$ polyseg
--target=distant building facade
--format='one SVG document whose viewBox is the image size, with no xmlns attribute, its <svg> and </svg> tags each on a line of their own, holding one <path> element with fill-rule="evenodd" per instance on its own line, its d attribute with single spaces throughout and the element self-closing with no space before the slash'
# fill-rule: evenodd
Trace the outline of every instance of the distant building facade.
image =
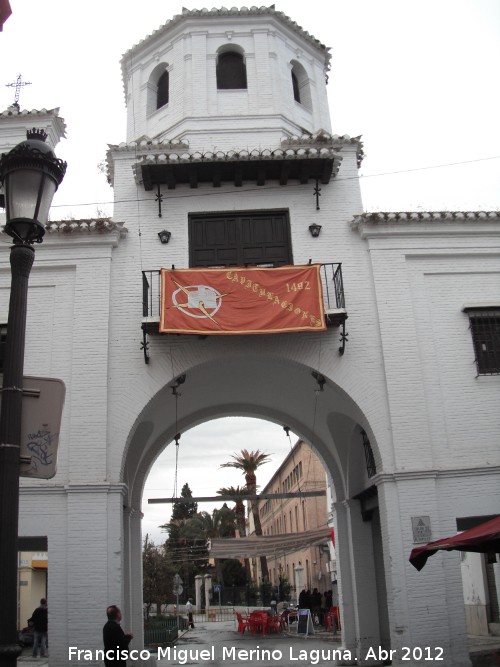
<svg viewBox="0 0 500 667">
<path fill-rule="evenodd" d="M 295 533 L 304 533 L 328 527 L 329 512 L 327 494 L 327 474 L 320 459 L 307 444 L 299 440 L 287 456 L 267 485 L 263 488 L 262 493 L 295 493 L 295 498 L 267 499 L 259 501 L 258 506 L 263 534 L 268 536 Z M 294 597 L 298 596 L 302 587 L 312 590 L 317 587 L 322 593 L 331 587 L 332 581 L 335 577 L 335 565 L 333 545 L 330 538 L 317 540 L 298 550 L 280 549 L 278 538 L 275 555 L 267 557 L 270 582 L 276 587 L 280 585 L 280 576 L 285 578 L 293 589 Z M 261 582 L 260 559 L 252 559 L 252 577 L 254 581 Z M 323 492 L 321 496 L 301 496 L 301 493 L 312 491 Z M 249 510 L 249 527 L 253 527 L 252 515 Z"/>
<path fill-rule="evenodd" d="M 124 608 L 124 625 L 134 633 L 134 647 L 140 646 L 143 634 L 141 562 L 141 506 L 144 483 L 159 452 L 179 434 L 212 418 L 234 415 L 258 417 L 290 426 L 320 456 L 335 494 L 329 509 L 334 519 L 343 645 L 361 659 L 367 647 L 393 648 L 400 661 L 403 646 L 442 647 L 448 664 L 467 667 L 469 660 L 459 554 L 435 554 L 420 574 L 407 562 L 415 543 L 456 533 L 458 520 L 499 513 L 500 366 L 498 362 L 500 219 L 496 212 L 363 213 L 358 172 L 364 154 L 360 138 L 332 134 L 326 91 L 331 52 L 302 28 L 272 6 L 267 8 L 185 10 L 129 50 L 121 60 L 128 125 L 123 143 L 109 147 L 108 170 L 115 197 L 113 219 L 50 221 L 30 276 L 25 374 L 64 379 L 67 390 L 61 430 L 57 475 L 49 481 L 22 480 L 20 499 L 20 536 L 44 536 L 48 542 L 51 667 L 66 666 L 68 645 L 99 649 L 105 606 L 115 602 Z M 327 330 L 267 335 L 159 335 L 159 270 L 166 267 L 305 266 L 321 264 Z M 5 152 L 24 139 L 27 127 L 45 128 L 54 147 L 66 131 L 58 110 L 23 112 L 12 110 L 0 113 L 0 151 Z M 0 246 L 0 324 L 6 324 L 10 283 L 8 243 Z M 293 297 L 271 302 L 279 309 L 293 305 Z"/>
</svg>

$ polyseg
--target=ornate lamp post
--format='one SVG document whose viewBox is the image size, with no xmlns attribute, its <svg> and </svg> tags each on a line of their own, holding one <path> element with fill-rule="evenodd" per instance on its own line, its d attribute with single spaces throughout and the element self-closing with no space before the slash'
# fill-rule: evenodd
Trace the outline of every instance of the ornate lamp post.
<svg viewBox="0 0 500 667">
<path fill-rule="evenodd" d="M 6 219 L 4 231 L 15 240 L 10 252 L 11 274 L 11 287 L 5 353 L 3 386 L 1 400 L 0 431 L 0 667 L 14 667 L 21 650 L 17 642 L 17 578 L 18 556 L 19 462 L 20 452 L 22 397 L 28 281 L 34 258 L 33 242 L 42 242 L 52 198 L 66 171 L 66 163 L 56 157 L 45 141 L 48 135 L 42 130 L 33 129 L 27 132 L 27 140 L 20 143 L 8 153 L 0 156 L 0 181 L 4 188 Z"/>
</svg>

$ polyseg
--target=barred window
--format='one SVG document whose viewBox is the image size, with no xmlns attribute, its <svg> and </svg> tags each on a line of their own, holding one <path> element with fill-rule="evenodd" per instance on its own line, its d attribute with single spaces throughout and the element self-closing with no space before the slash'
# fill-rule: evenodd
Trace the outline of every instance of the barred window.
<svg viewBox="0 0 500 667">
<path fill-rule="evenodd" d="M 361 429 L 362 441 L 364 449 L 366 467 L 368 478 L 373 477 L 376 473 L 376 466 L 369 438 L 364 429 Z"/>
<path fill-rule="evenodd" d="M 470 328 L 475 356 L 475 361 L 478 375 L 485 375 L 500 374 L 500 307 L 490 308 L 476 308 L 468 307 L 463 310 L 469 315 Z"/>
</svg>

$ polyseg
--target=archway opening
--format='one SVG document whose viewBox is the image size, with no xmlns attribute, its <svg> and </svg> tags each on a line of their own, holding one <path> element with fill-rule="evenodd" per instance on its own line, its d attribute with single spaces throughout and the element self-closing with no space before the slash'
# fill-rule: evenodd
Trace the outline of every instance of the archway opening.
<svg viewBox="0 0 500 667">
<path fill-rule="evenodd" d="M 296 605 L 302 592 L 311 596 L 308 602 L 317 624 L 323 624 L 336 596 L 336 571 L 331 534 L 331 484 L 327 471 L 313 449 L 286 427 L 256 418 L 230 417 L 208 421 L 189 430 L 169 444 L 157 458 L 151 470 L 143 492 L 143 540 L 144 598 L 146 615 L 172 612 L 176 602 L 185 603 L 189 597 L 196 598 L 197 608 L 213 601 L 207 600 L 196 586 L 195 577 L 210 576 L 225 610 L 231 612 L 234 605 L 267 605 L 274 598 L 281 608 Z M 255 473 L 259 499 L 255 504 L 226 494 L 249 492 L 244 472 L 240 467 L 241 454 L 246 451 L 251 456 L 259 454 L 262 460 Z M 245 557 L 245 540 L 260 534 L 266 539 L 264 556 Z M 218 549 L 229 549 L 219 558 L 212 558 L 206 549 L 206 541 L 220 538 Z M 169 582 L 179 573 L 183 580 L 182 595 L 176 600 Z M 182 505 L 170 502 L 147 502 L 181 496 L 195 499 Z M 165 602 L 161 605 L 152 598 L 164 596 Z M 169 581 L 152 581 L 156 577 Z M 289 545 L 283 543 L 291 537 Z"/>
<path fill-rule="evenodd" d="M 130 546 L 125 566 L 127 572 L 137 573 L 141 560 L 141 525 L 139 513 L 145 482 L 165 444 L 174 442 L 176 433 L 181 433 L 180 448 L 187 433 L 199 425 L 205 425 L 220 417 L 251 417 L 265 419 L 275 424 L 280 431 L 285 424 L 305 443 L 311 443 L 329 476 L 337 499 L 329 504 L 340 523 L 338 535 L 343 537 L 344 553 L 337 552 L 338 561 L 343 560 L 344 574 L 338 580 L 339 599 L 343 593 L 344 607 L 350 616 L 344 626 L 351 635 L 347 639 L 351 644 L 365 627 L 376 643 L 380 641 L 379 614 L 377 610 L 377 585 L 372 541 L 376 532 L 372 527 L 370 517 L 375 515 L 376 508 L 370 498 L 370 511 L 365 512 L 364 499 L 357 492 L 363 488 L 363 475 L 356 471 L 365 461 L 361 428 L 373 439 L 373 432 L 360 407 L 339 385 L 310 367 L 266 352 L 266 343 L 263 338 L 258 354 L 230 355 L 231 348 L 226 343 L 223 356 L 191 366 L 158 390 L 140 412 L 129 437 L 123 465 L 123 478 L 126 485 L 128 507 L 124 513 L 125 539 Z M 131 613 L 142 612 L 142 583 L 131 579 L 129 589 L 125 588 L 125 599 L 130 601 Z M 374 438 L 371 442 L 375 464 L 380 464 L 380 453 Z M 372 584 L 369 593 L 362 591 L 368 571 Z M 363 599 L 363 619 L 354 603 L 354 599 Z M 294 561 L 291 567 L 303 566 L 303 582 L 308 573 L 306 564 Z M 228 459 L 236 449 L 228 442 L 226 453 Z M 137 632 L 143 619 L 142 614 L 133 630 Z M 178 477 L 178 493 L 185 481 Z M 313 561 L 311 557 L 309 575 L 312 580 Z M 200 447 L 198 452 L 201 457 L 207 448 Z M 168 478 L 173 480 L 173 468 Z M 301 510 L 297 507 L 299 522 Z"/>
</svg>

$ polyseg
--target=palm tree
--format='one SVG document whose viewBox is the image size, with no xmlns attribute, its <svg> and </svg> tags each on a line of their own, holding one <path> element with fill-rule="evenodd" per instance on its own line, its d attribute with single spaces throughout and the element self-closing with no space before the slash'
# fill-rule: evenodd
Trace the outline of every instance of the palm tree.
<svg viewBox="0 0 500 667">
<path fill-rule="evenodd" d="M 242 487 L 239 486 L 235 487 L 232 486 L 228 487 L 223 487 L 216 492 L 223 497 L 232 497 L 235 503 L 235 510 L 236 524 L 238 531 L 240 537 L 245 537 L 246 533 L 245 508 L 243 499 L 249 492 L 246 486 Z M 249 558 L 244 558 L 247 582 L 250 582 L 250 567 Z"/>
<path fill-rule="evenodd" d="M 229 467 L 241 470 L 245 476 L 246 486 L 249 495 L 256 495 L 257 486 L 256 481 L 256 470 L 262 465 L 270 461 L 270 455 L 257 450 L 250 452 L 245 449 L 238 454 L 232 454 L 233 461 L 222 464 L 221 468 Z M 250 504 L 253 517 L 255 533 L 258 536 L 262 536 L 262 530 L 257 502 L 252 500 Z M 260 556 L 262 580 L 267 580 L 269 575 L 266 556 Z"/>
</svg>

